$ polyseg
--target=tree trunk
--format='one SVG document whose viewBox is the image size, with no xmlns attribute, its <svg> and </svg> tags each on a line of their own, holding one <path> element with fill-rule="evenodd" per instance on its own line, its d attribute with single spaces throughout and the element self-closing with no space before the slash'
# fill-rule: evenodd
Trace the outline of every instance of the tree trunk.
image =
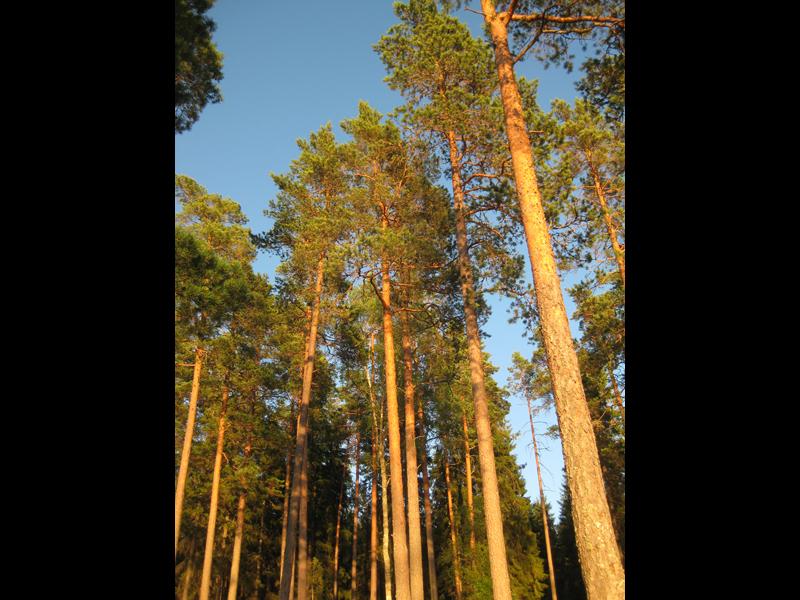
<svg viewBox="0 0 800 600">
<path fill-rule="evenodd" d="M 383 532 L 382 545 L 384 573 L 385 600 L 392 600 L 392 575 L 391 558 L 389 550 L 389 519 L 387 493 L 388 487 L 387 482 L 384 449 L 385 430 L 384 425 L 383 403 L 381 404 L 380 417 L 378 419 L 375 396 L 372 382 L 374 370 L 373 362 L 374 352 L 374 332 L 370 337 L 370 366 L 367 372 L 367 379 L 369 390 L 372 413 L 374 437 L 378 462 L 380 468 L 381 488 L 382 523 Z"/>
<path fill-rule="evenodd" d="M 357 548 L 358 526 L 359 487 L 359 471 L 360 449 L 360 432 L 357 431 L 355 443 L 355 486 L 353 502 L 354 509 L 353 522 L 352 557 L 351 564 L 351 594 L 350 599 L 355 600 L 357 593 Z"/>
<path fill-rule="evenodd" d="M 193 378 L 186 428 L 176 488 L 175 507 L 175 557 L 177 555 L 183 504 L 189 462 L 195 424 L 196 411 L 199 394 L 200 376 L 205 351 L 198 347 L 195 351 Z"/>
<path fill-rule="evenodd" d="M 225 419 L 227 408 L 229 391 L 227 387 L 223 387 L 222 405 L 218 423 L 218 433 L 214 467 L 212 485 L 209 516 L 200 591 L 200 600 L 208 600 L 210 590 L 212 562 L 219 493 L 219 487 L 224 440 L 225 426 Z"/>
<path fill-rule="evenodd" d="M 228 600 L 236 600 L 236 595 L 238 583 L 244 522 L 246 499 L 246 489 L 240 493 L 237 509 L 237 519 L 235 531 L 233 553 L 229 582 L 228 596 Z M 245 460 L 250 456 L 252 448 L 251 441 L 248 440 L 244 449 L 244 454 Z"/>
<path fill-rule="evenodd" d="M 483 368 L 483 359 L 477 317 L 473 276 L 468 251 L 464 196 L 455 133 L 450 130 L 447 134 L 449 145 L 456 225 L 456 236 L 459 270 L 464 307 L 471 381 L 472 385 L 479 460 L 481 472 L 481 486 L 483 498 L 488 550 L 494 600 L 511 600 L 510 578 L 508 571 L 501 510 L 493 446 L 493 442 Z"/>
<path fill-rule="evenodd" d="M 264 522 L 264 517 L 266 509 L 267 498 L 265 498 L 262 506 L 259 526 L 258 549 L 256 559 L 255 596 L 256 600 L 260 600 L 261 595 L 260 592 L 262 586 L 261 579 L 262 555 L 263 534 Z"/>
<path fill-rule="evenodd" d="M 391 497 L 394 565 L 396 600 L 411 600 L 408 552 L 402 471 L 402 461 L 396 375 L 391 303 L 391 289 L 388 257 L 384 256 L 382 262 L 381 295 L 382 293 L 385 370 L 389 445 Z M 388 220 L 384 213 L 381 226 L 385 231 L 388 227 Z"/>
<path fill-rule="evenodd" d="M 425 513 L 426 541 L 428 569 L 429 576 L 430 596 L 431 600 L 438 600 L 438 590 L 433 536 L 432 513 L 432 509 L 430 499 L 430 487 L 427 460 L 427 440 L 424 422 L 423 400 L 421 397 L 418 407 L 418 420 L 422 444 L 421 463 L 423 478 L 424 507 Z"/>
<path fill-rule="evenodd" d="M 454 516 L 451 487 L 448 457 L 446 453 L 442 456 L 445 464 L 445 477 L 450 525 L 454 573 L 456 589 L 456 600 L 461 600 L 462 594 L 462 585 L 460 569 L 460 562 L 458 549 L 457 532 L 457 526 Z"/>
<path fill-rule="evenodd" d="M 542 334 L 546 351 L 562 441 L 566 474 L 573 503 L 572 508 L 577 543 L 588 600 L 615 600 L 624 598 L 624 573 L 604 486 L 598 452 L 574 347 L 536 177 L 523 109 L 513 70 L 513 59 L 509 49 L 506 17 L 496 14 L 493 0 L 480 0 L 493 43 L 516 187 L 532 270 Z"/>
<path fill-rule="evenodd" d="M 370 534 L 370 600 L 377 600 L 378 576 L 377 558 L 378 536 L 377 499 L 377 482 L 378 478 L 377 455 L 377 446 L 378 442 L 377 429 L 373 424 L 373 433 L 371 443 L 371 461 L 372 469 L 371 492 L 371 511 Z"/>
<path fill-rule="evenodd" d="M 620 411 L 623 423 L 623 428 L 625 423 L 625 410 L 620 392 L 617 381 L 612 368 L 609 367 L 610 378 L 612 383 L 615 399 L 615 400 Z"/>
<path fill-rule="evenodd" d="M 291 489 L 291 467 L 292 459 L 291 446 L 287 451 L 286 472 L 285 476 L 284 495 L 283 516 L 282 525 L 281 548 L 280 566 L 279 573 L 280 573 L 279 586 L 283 575 L 284 556 L 288 519 L 288 513 Z"/>
<path fill-rule="evenodd" d="M 470 527 L 470 535 L 469 539 L 470 551 L 474 554 L 475 548 L 475 528 L 472 483 L 472 471 L 468 428 L 466 416 L 466 412 L 462 412 L 462 425 L 464 436 L 465 460 L 466 480 L 468 512 Z"/>
<path fill-rule="evenodd" d="M 601 180 L 592 160 L 591 153 L 587 153 L 587 160 L 603 218 L 612 246 L 624 289 L 625 283 L 625 262 L 623 249 L 619 243 L 617 236 L 616 228 L 609 212 Z"/>
<path fill-rule="evenodd" d="M 537 475 L 540 494 L 540 504 L 542 513 L 543 525 L 548 565 L 548 569 L 552 600 L 557 600 L 556 586 L 551 545 L 548 526 L 545 495 L 544 493 L 537 445 L 534 427 L 530 397 L 527 393 L 525 394 L 528 408 L 532 438 Z"/>
<path fill-rule="evenodd" d="M 342 507 L 344 483 L 344 473 L 343 473 L 337 510 L 337 519 L 335 533 L 334 552 L 333 575 L 333 600 L 338 600 L 338 580 L 339 546 L 340 531 Z"/>
<path fill-rule="evenodd" d="M 306 600 L 308 595 L 309 583 L 308 529 L 308 456 L 309 436 L 307 436 L 304 448 L 301 479 L 300 478 L 301 492 L 299 518 L 298 539 L 297 594 L 297 600 Z"/>
<path fill-rule="evenodd" d="M 190 552 L 187 558 L 187 565 L 184 578 L 181 600 L 188 600 L 192 577 L 194 572 L 194 563 L 196 551 L 196 542 L 194 538 L 192 538 Z"/>
<path fill-rule="evenodd" d="M 301 400 L 299 410 L 300 416 L 298 424 L 297 437 L 293 465 L 294 474 L 301 471 L 308 433 L 308 409 L 310 401 L 317 333 L 319 321 L 320 305 L 323 281 L 324 263 L 324 255 L 318 262 L 309 336 L 305 354 Z M 279 600 L 289 600 L 290 584 L 297 545 L 296 535 L 300 506 L 301 487 L 299 477 L 293 477 L 291 488 L 290 503 L 286 531 L 286 540 L 279 595 Z"/>
<path fill-rule="evenodd" d="M 418 484 L 418 474 L 416 444 L 415 409 L 414 403 L 415 387 L 413 381 L 413 368 L 412 347 L 407 312 L 401 309 L 400 313 L 404 371 L 405 419 L 405 448 L 408 510 L 409 554 L 411 593 L 412 600 L 424 600 L 424 582 Z"/>
</svg>

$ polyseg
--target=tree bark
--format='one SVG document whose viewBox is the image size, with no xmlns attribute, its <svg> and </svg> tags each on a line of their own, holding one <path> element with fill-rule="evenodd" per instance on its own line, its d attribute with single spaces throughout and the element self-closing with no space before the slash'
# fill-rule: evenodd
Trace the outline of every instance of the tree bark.
<svg viewBox="0 0 800 600">
<path fill-rule="evenodd" d="M 371 492 L 371 511 L 370 534 L 370 600 L 377 600 L 378 576 L 377 558 L 378 536 L 377 495 L 378 468 L 377 463 L 377 448 L 378 440 L 377 429 L 373 423 L 373 433 L 371 443 L 371 463 L 372 469 Z M 374 408 L 374 401 L 372 404 Z"/>
<path fill-rule="evenodd" d="M 391 288 L 388 257 L 384 256 L 382 262 L 381 295 L 383 310 L 384 351 L 387 405 L 392 513 L 393 550 L 396 600 L 411 600 L 408 551 L 402 470 L 402 459 L 397 391 L 395 358 L 391 304 Z M 385 211 L 382 218 L 382 227 L 385 231 L 389 227 Z"/>
<path fill-rule="evenodd" d="M 424 507 L 425 513 L 426 541 L 430 594 L 431 600 L 438 600 L 438 589 L 433 535 L 432 514 L 432 510 L 430 498 L 430 487 L 427 460 L 427 439 L 424 421 L 423 401 L 421 397 L 418 406 L 418 420 L 422 444 L 421 463 L 423 478 Z"/>
<path fill-rule="evenodd" d="M 359 471 L 360 449 L 360 432 L 357 430 L 355 444 L 355 486 L 353 502 L 354 511 L 353 520 L 352 560 L 351 561 L 351 594 L 350 599 L 355 600 L 357 593 L 357 548 L 358 526 L 359 487 Z"/>
<path fill-rule="evenodd" d="M 309 494 L 308 489 L 308 456 L 309 436 L 306 437 L 303 454 L 302 471 L 300 480 L 301 490 L 298 535 L 298 548 L 297 552 L 298 556 L 297 577 L 297 600 L 306 600 L 309 588 L 309 567 L 308 544 L 308 498 Z"/>
<path fill-rule="evenodd" d="M 413 366 L 412 347 L 407 312 L 401 309 L 400 313 L 404 371 L 405 419 L 405 447 L 408 511 L 409 551 L 411 595 L 413 600 L 424 600 L 424 582 L 418 484 L 418 474 L 416 444 L 415 409 L 414 405 L 415 387 L 413 381 Z"/>
<path fill-rule="evenodd" d="M 233 553 L 229 582 L 228 596 L 228 600 L 236 600 L 236 595 L 238 584 L 243 533 L 246 499 L 246 488 L 240 494 L 237 509 L 237 519 L 235 531 Z M 244 454 L 245 460 L 250 456 L 252 448 L 251 440 L 248 440 L 244 449 Z"/>
<path fill-rule="evenodd" d="M 464 196 L 455 133 L 448 130 L 448 136 L 456 225 L 456 240 L 458 251 L 458 261 L 464 307 L 470 371 L 481 477 L 488 550 L 494 600 L 512 600 L 506 552 L 490 421 L 483 366 L 483 359 L 477 318 L 474 283 L 468 251 Z"/>
<path fill-rule="evenodd" d="M 343 472 L 341 485 L 337 510 L 337 519 L 335 533 L 334 552 L 333 575 L 333 600 L 338 600 L 338 574 L 339 552 L 339 544 L 342 508 L 344 484 L 344 474 Z"/>
<path fill-rule="evenodd" d="M 188 600 L 191 581 L 194 571 L 194 564 L 196 549 L 196 542 L 194 538 L 192 538 L 190 553 L 187 557 L 187 565 L 184 578 L 181 600 Z"/>
<path fill-rule="evenodd" d="M 464 435 L 465 461 L 466 480 L 468 512 L 470 527 L 470 532 L 469 543 L 471 552 L 475 552 L 475 528 L 472 485 L 472 471 L 468 428 L 466 416 L 466 412 L 462 412 L 462 427 Z"/>
<path fill-rule="evenodd" d="M 557 600 L 556 584 L 553 563 L 552 552 L 547 519 L 546 502 L 543 486 L 538 451 L 538 446 L 536 440 L 531 403 L 528 393 L 525 394 L 528 408 L 531 431 L 538 482 L 540 494 L 540 504 L 542 513 L 543 525 L 548 565 L 548 569 L 552 600 Z"/>
<path fill-rule="evenodd" d="M 317 333 L 319 318 L 325 259 L 322 255 L 318 261 L 308 343 L 306 347 L 303 374 L 303 383 L 299 411 L 300 415 L 298 426 L 293 468 L 295 473 L 299 473 L 302 466 L 308 434 L 308 410 L 310 401 Z M 287 532 L 279 596 L 279 600 L 289 600 L 294 559 L 297 545 L 296 536 L 300 505 L 301 487 L 299 477 L 293 477 L 291 489 L 290 504 L 287 525 Z"/>
<path fill-rule="evenodd" d="M 521 99 L 513 72 L 513 58 L 508 47 L 507 15 L 502 17 L 497 14 L 492 0 L 480 0 L 493 42 L 515 182 L 532 270 L 543 340 L 546 351 L 562 441 L 566 474 L 573 503 L 572 508 L 577 544 L 588 600 L 616 600 L 624 598 L 624 573 L 604 486 L 598 452 L 564 303 L 550 238 L 541 201 Z"/>
<path fill-rule="evenodd" d="M 587 161 L 600 207 L 603 218 L 612 246 L 624 289 L 625 285 L 625 264 L 624 253 L 622 248 L 618 241 L 616 228 L 611 217 L 607 204 L 601 180 L 596 168 L 592 160 L 591 153 L 587 153 Z"/>
<path fill-rule="evenodd" d="M 193 378 L 187 421 L 176 488 L 175 507 L 175 557 L 177 553 L 180 532 L 183 503 L 191 449 L 195 425 L 196 411 L 199 394 L 200 377 L 203 359 L 206 351 L 198 347 L 195 351 Z"/>
<path fill-rule="evenodd" d="M 229 392 L 227 385 L 223 389 L 222 405 L 218 423 L 218 433 L 212 484 L 210 506 L 205 551 L 200 590 L 200 600 L 208 600 L 210 588 L 214 541 L 216 524 L 222 456 L 224 443 L 225 423 Z"/>
<path fill-rule="evenodd" d="M 450 520 L 450 528 L 453 558 L 454 573 L 456 590 L 456 600 L 461 600 L 462 594 L 462 585 L 460 567 L 460 563 L 457 538 L 457 526 L 454 516 L 451 487 L 449 463 L 447 453 L 442 456 L 445 464 L 445 479 L 447 495 L 449 520 Z"/>
</svg>

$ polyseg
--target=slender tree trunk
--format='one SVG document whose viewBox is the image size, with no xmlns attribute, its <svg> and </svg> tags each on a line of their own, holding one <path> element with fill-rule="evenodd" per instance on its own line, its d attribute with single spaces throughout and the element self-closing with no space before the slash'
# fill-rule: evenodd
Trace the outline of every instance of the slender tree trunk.
<svg viewBox="0 0 800 600">
<path fill-rule="evenodd" d="M 382 544 L 384 571 L 385 596 L 386 600 L 392 600 L 392 575 L 391 558 L 389 550 L 389 519 L 387 493 L 388 487 L 387 482 L 384 449 L 385 430 L 384 425 L 383 403 L 381 403 L 380 415 L 378 419 L 373 383 L 374 367 L 373 363 L 374 351 L 374 332 L 370 337 L 370 366 L 367 372 L 367 379 L 370 397 L 375 445 L 380 469 L 381 488 L 382 524 L 383 531 Z"/>
<path fill-rule="evenodd" d="M 624 289 L 625 283 L 625 263 L 624 252 L 617 238 L 617 232 L 608 208 L 606 199 L 601 180 L 592 160 L 591 153 L 587 152 L 586 156 L 598 201 L 610 241 L 612 246 Z"/>
<path fill-rule="evenodd" d="M 353 502 L 354 511 L 353 520 L 352 560 L 351 561 L 351 600 L 355 600 L 357 593 L 357 548 L 358 526 L 359 488 L 359 471 L 360 449 L 360 432 L 357 430 L 355 444 L 355 486 Z"/>
<path fill-rule="evenodd" d="M 383 323 L 386 387 L 388 425 L 392 514 L 393 547 L 396 600 L 411 600 L 408 552 L 402 471 L 402 459 L 396 377 L 391 302 L 391 289 L 388 257 L 384 256 L 382 260 L 382 270 L 381 287 L 383 311 Z M 388 220 L 384 212 L 381 225 L 385 231 L 388 227 Z"/>
<path fill-rule="evenodd" d="M 262 506 L 259 526 L 258 549 L 256 560 L 255 592 L 256 599 L 259 600 L 261 596 L 260 591 L 262 586 L 261 581 L 262 555 L 263 533 L 265 509 L 266 511 L 267 498 L 265 498 Z"/>
<path fill-rule="evenodd" d="M 540 494 L 540 503 L 542 514 L 545 541 L 549 576 L 552 600 L 557 600 L 556 585 L 552 554 L 547 517 L 546 504 L 546 500 L 543 488 L 543 482 L 541 472 L 533 419 L 531 403 L 529 395 L 525 393 L 528 408 L 531 431 L 538 482 Z"/>
<path fill-rule="evenodd" d="M 187 558 L 187 567 L 185 573 L 181 598 L 181 600 L 188 600 L 192 577 L 194 572 L 194 563 L 196 556 L 196 541 L 193 537 L 192 539 L 190 552 Z"/>
<path fill-rule="evenodd" d="M 409 551 L 411 594 L 413 600 L 424 600 L 424 579 L 422 555 L 422 546 L 419 501 L 415 416 L 415 387 L 413 381 L 413 366 L 412 347 L 407 312 L 401 309 L 400 313 L 404 371 L 405 419 L 405 446 L 408 511 Z M 405 276 L 406 284 L 409 276 Z"/>
<path fill-rule="evenodd" d="M 340 531 L 342 507 L 344 483 L 344 472 L 340 487 L 340 491 L 337 512 L 337 519 L 335 533 L 334 552 L 333 575 L 333 600 L 338 600 L 338 580 L 339 546 Z"/>
<path fill-rule="evenodd" d="M 187 421 L 176 488 L 175 507 L 175 556 L 177 556 L 178 543 L 180 531 L 183 503 L 191 449 L 195 425 L 196 410 L 198 401 L 201 369 L 205 351 L 198 347 L 195 351 L 193 378 Z"/>
<path fill-rule="evenodd" d="M 612 368 L 609 366 L 609 371 L 615 397 L 615 400 L 620 411 L 623 423 L 623 428 L 625 423 L 625 410 L 620 392 L 617 381 Z"/>
<path fill-rule="evenodd" d="M 513 58 L 508 47 L 507 15 L 497 15 L 493 0 L 480 0 L 493 43 L 516 187 L 532 270 L 537 304 L 560 429 L 568 485 L 572 498 L 572 508 L 577 544 L 588 600 L 616 600 L 624 598 L 624 573 L 604 486 L 597 447 L 582 383 L 577 356 L 574 348 L 548 229 L 541 201 L 521 99 L 513 72 Z"/>
<path fill-rule="evenodd" d="M 229 582 L 228 596 L 228 600 L 236 600 L 240 563 L 246 501 L 246 489 L 240 493 L 237 509 L 237 519 L 235 531 L 233 553 Z M 251 440 L 248 440 L 244 449 L 244 454 L 245 460 L 250 456 L 252 448 Z"/>
<path fill-rule="evenodd" d="M 298 535 L 297 600 L 305 600 L 308 595 L 309 585 L 308 507 L 309 492 L 308 489 L 308 456 L 309 436 L 307 436 L 303 456 L 301 482 L 301 492 Z"/>
<path fill-rule="evenodd" d="M 479 460 L 481 471 L 481 486 L 484 503 L 484 515 L 486 524 L 487 542 L 494 600 L 512 600 L 508 569 L 491 428 L 483 367 L 483 359 L 477 318 L 474 282 L 468 251 L 464 196 L 455 133 L 450 130 L 447 134 L 449 145 L 456 223 L 456 240 L 459 256 L 458 261 L 465 316 L 471 381 L 472 385 Z"/>
<path fill-rule="evenodd" d="M 282 578 L 283 572 L 284 556 L 288 519 L 288 513 L 291 489 L 291 467 L 292 457 L 291 448 L 287 448 L 287 455 L 285 479 L 284 492 L 283 517 L 282 524 L 281 547 L 280 570 L 280 578 Z"/>
<path fill-rule="evenodd" d="M 470 551 L 474 553 L 475 549 L 475 528 L 472 483 L 472 471 L 468 428 L 466 416 L 466 412 L 462 412 L 462 427 L 464 435 L 465 461 L 467 497 L 468 511 L 470 526 L 470 535 L 469 539 Z"/>
<path fill-rule="evenodd" d="M 300 416 L 298 427 L 293 469 L 295 473 L 299 472 L 303 462 L 308 432 L 308 409 L 310 401 L 316 343 L 324 269 L 324 255 L 318 262 L 309 336 L 304 363 L 302 392 L 299 410 Z M 279 600 L 289 600 L 290 584 L 297 545 L 296 534 L 300 508 L 301 485 L 298 477 L 294 477 L 292 481 L 289 510 L 286 530 L 287 532 L 279 596 Z M 290 556 L 290 560 L 285 559 Z"/>
<path fill-rule="evenodd" d="M 462 594 L 462 585 L 460 567 L 460 563 L 457 538 L 457 526 L 454 516 L 450 478 L 449 462 L 446 452 L 443 456 L 445 467 L 445 479 L 447 495 L 449 520 L 450 520 L 450 528 L 453 558 L 454 573 L 456 589 L 456 599 L 461 600 Z"/>
<path fill-rule="evenodd" d="M 219 487 L 224 440 L 225 426 L 225 419 L 227 408 L 229 391 L 227 387 L 223 387 L 222 405 L 218 423 L 218 433 L 212 484 L 210 507 L 204 558 L 200 590 L 200 600 L 208 600 L 210 590 L 212 562 L 219 493 Z"/>
<path fill-rule="evenodd" d="M 377 554 L 378 540 L 377 494 L 378 467 L 377 466 L 377 446 L 378 442 L 377 429 L 373 423 L 373 433 L 371 443 L 371 463 L 372 469 L 371 492 L 371 511 L 370 534 L 370 600 L 377 600 L 378 580 Z"/>
<path fill-rule="evenodd" d="M 424 419 L 423 400 L 421 397 L 418 406 L 418 417 L 417 421 L 420 428 L 420 435 L 422 443 L 421 462 L 423 481 L 423 491 L 425 518 L 427 558 L 430 590 L 430 596 L 431 600 L 438 600 L 438 587 L 437 580 L 433 534 L 432 515 L 432 510 L 430 498 L 430 486 L 427 461 L 427 440 Z"/>
</svg>

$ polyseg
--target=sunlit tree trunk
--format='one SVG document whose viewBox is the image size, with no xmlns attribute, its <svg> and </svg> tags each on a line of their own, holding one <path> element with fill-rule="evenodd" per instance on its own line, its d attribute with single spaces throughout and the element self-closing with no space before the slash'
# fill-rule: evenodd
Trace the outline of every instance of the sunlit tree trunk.
<svg viewBox="0 0 800 600">
<path fill-rule="evenodd" d="M 418 484 L 418 474 L 416 444 L 415 409 L 414 403 L 415 389 L 413 381 L 413 365 L 412 348 L 407 311 L 400 309 L 400 315 L 404 369 L 405 421 L 405 445 L 408 512 L 409 552 L 411 594 L 413 600 L 423 600 L 424 592 L 424 582 Z"/>
<path fill-rule="evenodd" d="M 430 498 L 430 486 L 427 461 L 427 440 L 424 422 L 423 400 L 421 397 L 418 406 L 418 421 L 422 443 L 421 462 L 423 481 L 424 507 L 425 513 L 426 541 L 430 594 L 431 600 L 438 600 L 438 590 L 434 547 L 432 517 L 432 510 Z"/>
<path fill-rule="evenodd" d="M 240 493 L 237 509 L 237 519 L 235 531 L 233 553 L 230 575 L 227 600 L 236 600 L 236 596 L 238 584 L 244 521 L 246 501 L 246 489 Z M 245 460 L 250 456 L 252 448 L 251 443 L 249 439 L 244 449 L 244 454 Z"/>
<path fill-rule="evenodd" d="M 466 480 L 468 512 L 470 527 L 469 543 L 471 552 L 475 552 L 475 525 L 474 516 L 472 478 L 472 472 L 468 425 L 467 426 L 466 414 L 462 412 L 462 426 L 464 437 L 465 461 Z"/>
<path fill-rule="evenodd" d="M 197 405 L 199 394 L 200 377 L 205 351 L 198 347 L 195 351 L 193 378 L 187 421 L 176 488 L 175 505 L 175 556 L 177 556 L 178 543 L 179 539 L 183 503 L 193 436 L 194 432 Z"/>
<path fill-rule="evenodd" d="M 391 498 L 394 565 L 396 600 L 411 600 L 409 572 L 409 564 L 402 470 L 402 458 L 398 404 L 391 302 L 391 288 L 388 256 L 382 256 L 381 296 L 383 308 L 384 351 L 389 445 Z M 382 221 L 382 230 L 388 229 L 388 219 L 384 210 Z"/>
<path fill-rule="evenodd" d="M 625 283 L 625 263 L 624 252 L 618 240 L 616 228 L 608 208 L 605 194 L 599 174 L 592 159 L 591 151 L 587 151 L 586 154 L 587 161 L 601 212 L 613 250 L 624 289 Z"/>
<path fill-rule="evenodd" d="M 540 504 L 542 515 L 549 576 L 552 600 L 557 600 L 555 576 L 547 517 L 546 504 L 546 500 L 543 488 L 543 483 L 540 466 L 538 450 L 535 433 L 531 403 L 529 395 L 526 391 L 526 398 L 529 416 L 532 438 L 538 483 L 540 494 Z"/>
<path fill-rule="evenodd" d="M 297 561 L 298 559 L 297 574 L 297 600 L 306 600 L 308 595 L 309 583 L 308 529 L 308 498 L 309 494 L 308 487 L 308 454 L 309 436 L 307 435 L 304 448 L 301 479 L 300 478 L 301 492 L 299 517 Z"/>
<path fill-rule="evenodd" d="M 298 424 L 297 439 L 293 464 L 293 473 L 299 473 L 303 460 L 308 434 L 308 409 L 310 401 L 317 333 L 319 318 L 324 268 L 324 255 L 318 261 L 309 335 L 304 363 L 302 393 L 299 409 L 300 416 Z M 293 477 L 291 488 L 290 503 L 286 531 L 286 540 L 279 596 L 280 600 L 289 600 L 291 576 L 297 547 L 297 526 L 300 509 L 301 486 L 299 481 L 300 477 Z"/>
<path fill-rule="evenodd" d="M 371 441 L 371 464 L 372 468 L 371 491 L 370 551 L 370 600 L 377 600 L 378 580 L 377 552 L 378 546 L 378 528 L 377 505 L 377 482 L 378 478 L 377 455 L 377 448 L 378 440 L 377 429 L 373 423 L 373 433 Z"/>
<path fill-rule="evenodd" d="M 483 366 L 483 359 L 477 317 L 473 275 L 468 250 L 464 196 L 455 133 L 449 130 L 448 138 L 456 224 L 456 239 L 460 280 L 464 304 L 470 373 L 472 387 L 479 460 L 481 472 L 481 483 L 493 595 L 494 600 L 511 600 L 510 580 L 508 570 L 494 453 Z"/>
<path fill-rule="evenodd" d="M 450 523 L 450 529 L 452 548 L 454 574 L 456 590 L 456 599 L 461 600 L 462 594 L 462 586 L 460 564 L 457 536 L 457 526 L 454 516 L 450 476 L 449 462 L 449 458 L 445 452 L 443 458 L 445 465 L 445 478 L 448 506 L 448 512 Z"/>
<path fill-rule="evenodd" d="M 538 186 L 523 108 L 513 69 L 513 58 L 509 50 L 507 25 L 509 14 L 496 14 L 493 0 L 480 0 L 483 12 L 493 43 L 516 188 L 532 271 L 542 335 L 547 357 L 561 436 L 567 480 L 572 499 L 572 511 L 578 551 L 588 600 L 616 600 L 624 598 L 624 571 L 603 482 L 597 447 L 563 299 L 560 283 Z M 495 589 L 495 599 L 509 600 L 510 592 L 499 597 Z"/>
<path fill-rule="evenodd" d="M 222 405 L 218 422 L 218 433 L 212 484 L 209 516 L 200 591 L 200 600 L 208 600 L 210 589 L 214 541 L 216 525 L 222 457 L 224 444 L 225 422 L 229 392 L 227 386 L 223 387 Z"/>
<path fill-rule="evenodd" d="M 357 593 L 357 548 L 358 526 L 359 490 L 360 432 L 357 430 L 355 444 L 355 486 L 353 502 L 353 511 L 354 509 L 353 522 L 352 558 L 351 565 L 351 600 L 355 600 Z"/>
<path fill-rule="evenodd" d="M 342 508 L 344 485 L 344 473 L 343 473 L 337 510 L 337 519 L 335 532 L 334 549 L 333 576 L 333 600 L 338 600 L 338 580 L 339 558 L 339 544 Z"/>
</svg>

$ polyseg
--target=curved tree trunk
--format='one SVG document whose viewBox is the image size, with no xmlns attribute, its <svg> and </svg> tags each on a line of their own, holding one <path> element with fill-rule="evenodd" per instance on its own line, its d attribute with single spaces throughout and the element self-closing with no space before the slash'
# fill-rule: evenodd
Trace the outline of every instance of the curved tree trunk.
<svg viewBox="0 0 800 600">
<path fill-rule="evenodd" d="M 299 473 L 302 466 L 308 434 L 308 409 L 310 401 L 317 333 L 319 318 L 325 258 L 321 256 L 318 262 L 309 336 L 305 354 L 301 400 L 299 408 L 299 415 L 296 444 L 293 465 L 293 473 Z M 297 545 L 296 534 L 300 508 L 301 487 L 299 477 L 293 477 L 292 481 L 289 511 L 288 515 L 286 540 L 279 595 L 279 600 L 289 600 L 293 568 Z"/>
<path fill-rule="evenodd" d="M 222 405 L 218 423 L 218 433 L 214 467 L 212 485 L 210 507 L 201 583 L 199 596 L 201 600 L 208 600 L 210 590 L 212 562 L 219 493 L 219 487 L 224 440 L 225 426 L 225 419 L 227 408 L 229 391 L 227 387 L 223 387 Z"/>
<path fill-rule="evenodd" d="M 479 460 L 481 472 L 481 486 L 483 498 L 488 550 L 494 600 L 512 600 L 508 569 L 491 428 L 483 367 L 483 359 L 477 317 L 473 275 L 468 252 L 464 197 L 455 133 L 450 130 L 447 134 L 449 145 L 456 225 L 456 240 L 458 251 L 458 261 L 465 315 L 469 362 L 472 387 Z"/>
<path fill-rule="evenodd" d="M 199 394 L 200 377 L 205 351 L 198 347 L 195 351 L 193 378 L 187 421 L 176 488 L 175 507 L 175 556 L 177 556 L 178 544 L 181 524 L 182 510 L 190 455 L 195 425 L 196 411 Z"/>
<path fill-rule="evenodd" d="M 507 14 L 497 15 L 493 0 L 481 0 L 484 17 L 492 38 L 516 187 L 531 265 L 542 334 L 547 357 L 561 436 L 568 485 L 572 498 L 572 510 L 581 568 L 589 600 L 618 600 L 624 598 L 624 570 L 605 491 L 597 447 L 582 383 L 577 355 L 574 348 L 548 229 L 540 196 L 522 104 L 513 69 L 513 58 L 508 47 Z"/>
<path fill-rule="evenodd" d="M 416 444 L 415 409 L 414 403 L 415 387 L 413 381 L 413 368 L 412 347 L 407 312 L 401 309 L 400 314 L 404 368 L 405 422 L 405 445 L 408 511 L 409 552 L 411 595 L 413 600 L 424 600 L 424 581 L 418 483 L 418 474 Z"/>
</svg>

